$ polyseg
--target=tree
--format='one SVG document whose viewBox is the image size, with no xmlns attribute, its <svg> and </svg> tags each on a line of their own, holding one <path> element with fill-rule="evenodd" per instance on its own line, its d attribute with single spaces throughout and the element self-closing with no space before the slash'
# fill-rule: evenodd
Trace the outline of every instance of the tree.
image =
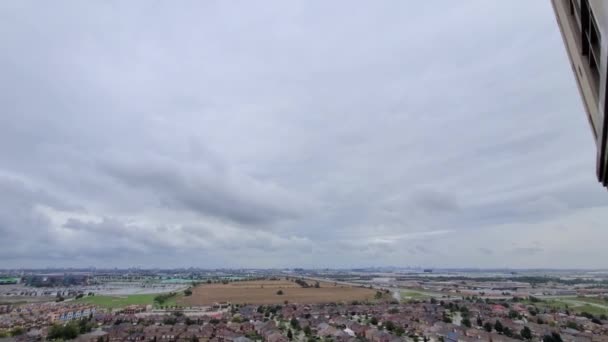
<svg viewBox="0 0 608 342">
<path fill-rule="evenodd" d="M 381 299 L 383 295 L 382 292 L 378 291 L 376 291 L 375 295 L 375 299 Z"/>
<path fill-rule="evenodd" d="M 57 339 L 61 337 L 62 335 L 62 326 L 55 324 L 52 326 L 51 326 L 47 334 L 47 338 L 51 340 Z"/>
<path fill-rule="evenodd" d="M 370 320 L 370 323 L 373 325 L 377 325 L 378 323 L 378 319 L 376 317 L 372 317 Z"/>
<path fill-rule="evenodd" d="M 93 326 L 90 322 L 89 319 L 82 319 L 78 321 L 78 325 L 79 333 L 82 334 L 90 332 L 92 330 Z"/>
<path fill-rule="evenodd" d="M 542 341 L 545 342 L 563 342 L 562 338 L 561 337 L 558 333 L 554 332 L 550 335 L 546 335 L 544 336 Z"/>
<path fill-rule="evenodd" d="M 311 328 L 309 326 L 305 326 L 307 327 L 304 327 L 303 331 L 306 336 L 310 336 L 312 333 Z"/>
<path fill-rule="evenodd" d="M 444 311 L 442 315 L 442 319 L 444 323 L 452 323 L 452 319 L 446 314 L 446 311 Z"/>
<path fill-rule="evenodd" d="M 51 340 L 59 339 L 66 340 L 70 340 L 75 338 L 80 334 L 80 329 L 78 323 L 74 322 L 70 322 L 64 326 L 58 325 L 53 325 L 49 330 L 47 338 Z"/>
<path fill-rule="evenodd" d="M 528 328 L 530 327 L 525 326 L 520 332 L 520 334 L 523 338 L 527 340 L 531 340 L 532 338 L 532 334 L 530 329 Z"/>
<path fill-rule="evenodd" d="M 503 331 L 503 327 L 502 323 L 498 320 L 497 319 L 494 325 L 494 329 L 499 333 L 502 333 Z"/>
<path fill-rule="evenodd" d="M 490 322 L 486 322 L 483 326 L 484 328 L 487 332 L 491 332 L 493 329 L 493 327 L 491 323 Z"/>
<path fill-rule="evenodd" d="M 400 326 L 397 326 L 394 331 L 397 336 L 402 336 L 405 332 L 404 328 Z"/>
<path fill-rule="evenodd" d="M 279 290 L 275 293 L 278 295 L 283 295 L 284 294 L 282 290 Z"/>
<path fill-rule="evenodd" d="M 481 317 L 477 317 L 477 326 L 483 326 L 483 319 L 482 321 Z"/>
<path fill-rule="evenodd" d="M 79 329 L 76 324 L 69 324 L 64 327 L 63 336 L 63 338 L 66 340 L 70 340 L 76 338 L 79 334 Z"/>
<path fill-rule="evenodd" d="M 391 331 L 393 331 L 395 328 L 395 324 L 391 321 L 387 321 L 384 325 L 386 329 L 386 330 Z"/>
<path fill-rule="evenodd" d="M 10 335 L 14 337 L 14 336 L 18 336 L 24 334 L 25 331 L 24 330 L 22 327 L 17 327 L 15 328 L 14 328 L 10 331 Z"/>
<path fill-rule="evenodd" d="M 431 297 L 430 302 L 432 304 L 437 304 L 437 300 L 433 297 Z"/>
<path fill-rule="evenodd" d="M 600 317 L 601 320 L 608 320 L 608 316 L 605 314 L 601 314 Z"/>
<path fill-rule="evenodd" d="M 314 287 L 316 288 L 320 288 L 320 283 L 317 281 L 316 280 Z"/>
<path fill-rule="evenodd" d="M 62 340 L 72 340 L 76 338 L 79 334 L 80 330 L 76 322 L 71 322 L 63 326 L 55 324 L 49 330 L 48 335 L 48 339 L 53 340 L 61 339 Z"/>
<path fill-rule="evenodd" d="M 173 317 L 167 317 L 163 319 L 163 324 L 168 325 L 175 325 L 177 323 L 177 319 Z"/>
<path fill-rule="evenodd" d="M 185 290 L 184 293 L 185 296 L 191 296 L 192 294 L 192 290 L 189 288 Z"/>
<path fill-rule="evenodd" d="M 290 340 L 294 339 L 293 338 L 293 334 L 290 328 L 287 333 L 287 338 Z"/>
<path fill-rule="evenodd" d="M 461 323 L 468 328 L 470 328 L 472 326 L 471 322 L 469 318 L 466 318 L 462 319 Z"/>
<path fill-rule="evenodd" d="M 296 318 L 292 318 L 290 321 L 290 323 L 291 327 L 292 327 L 297 330 L 301 329 L 300 328 L 300 326 L 298 320 Z"/>
<path fill-rule="evenodd" d="M 577 323 L 572 321 L 568 321 L 566 324 L 566 327 L 569 328 L 576 330 L 582 330 Z"/>
</svg>

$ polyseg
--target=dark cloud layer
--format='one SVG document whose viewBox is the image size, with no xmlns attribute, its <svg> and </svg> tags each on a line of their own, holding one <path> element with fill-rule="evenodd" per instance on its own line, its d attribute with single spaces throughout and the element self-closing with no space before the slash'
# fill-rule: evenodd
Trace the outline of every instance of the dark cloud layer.
<svg viewBox="0 0 608 342">
<path fill-rule="evenodd" d="M 170 161 L 161 161 L 156 163 L 144 163 L 116 164 L 104 166 L 103 171 L 123 184 L 132 188 L 146 190 L 149 194 L 158 198 L 159 204 L 174 210 L 187 209 L 199 213 L 233 221 L 242 224 L 258 225 L 265 224 L 271 224 L 278 220 L 295 218 L 296 210 L 285 192 L 272 184 L 267 184 L 251 178 L 236 179 L 229 174 L 229 170 L 223 169 L 219 170 L 197 169 L 192 170 L 180 169 L 178 165 L 171 165 Z"/>
<path fill-rule="evenodd" d="M 128 266 L 281 267 L 285 266 L 342 267 L 371 265 L 505 267 L 604 267 L 608 197 L 594 179 L 595 148 L 549 2 L 476 0 L 464 3 L 383 1 L 378 2 L 270 1 L 263 6 L 247 2 L 185 2 L 178 5 L 147 2 L 54 2 L 52 7 L 29 1 L 4 1 L 0 10 L 0 267 L 77 266 Z"/>
</svg>

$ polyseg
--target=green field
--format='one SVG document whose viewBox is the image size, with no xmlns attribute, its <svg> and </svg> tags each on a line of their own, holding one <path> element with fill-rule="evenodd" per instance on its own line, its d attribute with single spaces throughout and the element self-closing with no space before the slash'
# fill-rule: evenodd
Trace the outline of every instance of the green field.
<svg viewBox="0 0 608 342">
<path fill-rule="evenodd" d="M 582 297 L 573 297 L 571 298 L 558 299 L 558 301 L 562 302 L 566 304 L 571 308 L 578 312 L 585 312 L 590 313 L 596 315 L 604 314 L 608 314 L 608 303 L 598 298 Z"/>
<path fill-rule="evenodd" d="M 608 299 L 601 298 L 597 297 L 574 297 L 571 299 L 578 301 L 578 302 L 582 302 L 594 304 L 599 304 L 599 305 L 608 307 Z"/>
<path fill-rule="evenodd" d="M 93 296 L 88 296 L 74 300 L 74 302 L 81 303 L 86 303 L 109 309 L 121 308 L 130 305 L 156 305 L 154 298 L 159 294 L 134 294 L 136 295 L 112 296 L 99 295 Z M 181 293 L 165 301 L 162 306 L 179 306 L 176 301 L 181 295 Z"/>
<path fill-rule="evenodd" d="M 400 294 L 402 299 L 415 299 L 419 300 L 426 299 L 433 297 L 432 295 L 428 293 L 411 290 L 404 290 L 400 292 Z"/>
<path fill-rule="evenodd" d="M 533 305 L 541 309 L 554 309 L 563 311 L 568 310 L 579 313 L 586 312 L 595 315 L 608 314 L 608 303 L 604 302 L 602 299 L 590 297 L 580 297 L 571 296 L 567 297 L 546 299 L 541 302 L 535 303 L 528 301 L 522 301 L 522 303 L 529 305 Z"/>
</svg>

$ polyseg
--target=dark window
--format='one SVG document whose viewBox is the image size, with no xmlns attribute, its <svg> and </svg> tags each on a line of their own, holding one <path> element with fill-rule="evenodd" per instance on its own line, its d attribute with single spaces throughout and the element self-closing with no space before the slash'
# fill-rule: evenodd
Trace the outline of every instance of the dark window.
<svg viewBox="0 0 608 342">
<path fill-rule="evenodd" d="M 583 0 L 581 3 L 581 16 L 580 16 L 582 31 L 582 35 L 581 39 L 582 44 L 581 48 L 581 52 L 583 56 L 588 56 L 589 52 L 589 42 L 587 37 L 589 29 L 589 7 L 587 1 Z"/>
<path fill-rule="evenodd" d="M 590 6 L 588 0 L 569 0 L 569 5 L 570 13 L 576 25 L 575 29 L 579 29 L 576 33 L 580 38 L 580 54 L 586 58 L 590 72 L 589 80 L 597 96 L 599 92 L 599 84 L 600 80 L 599 69 L 601 38 L 600 32 L 596 21 Z"/>
<path fill-rule="evenodd" d="M 575 14 L 575 9 L 573 0 L 570 0 L 569 3 L 570 10 L 570 14 L 573 15 Z"/>
</svg>

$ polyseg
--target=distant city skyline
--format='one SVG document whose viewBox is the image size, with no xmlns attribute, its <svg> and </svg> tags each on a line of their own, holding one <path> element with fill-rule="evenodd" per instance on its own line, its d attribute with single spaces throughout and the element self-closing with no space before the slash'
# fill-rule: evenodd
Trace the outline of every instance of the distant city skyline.
<svg viewBox="0 0 608 342">
<path fill-rule="evenodd" d="M 73 267 L 175 267 L 338 268 L 420 265 L 424 267 L 531 268 L 606 268 L 608 257 L 608 196 L 595 177 L 595 146 L 550 1 L 491 2 L 479 0 L 464 3 L 383 1 L 379 2 L 323 1 L 240 3 L 56 2 L 51 6 L 25 1 L 0 2 L 0 208 L 0 268 Z"/>
</svg>

